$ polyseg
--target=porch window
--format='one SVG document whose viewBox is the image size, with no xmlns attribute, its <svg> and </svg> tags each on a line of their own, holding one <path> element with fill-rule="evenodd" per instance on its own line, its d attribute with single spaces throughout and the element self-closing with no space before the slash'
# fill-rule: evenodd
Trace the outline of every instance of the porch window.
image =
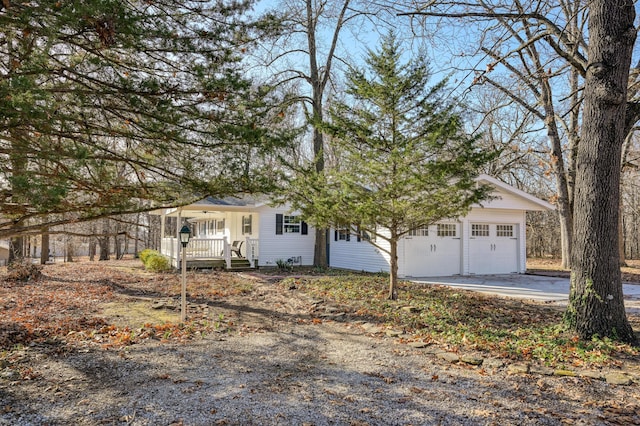
<svg viewBox="0 0 640 426">
<path fill-rule="evenodd" d="M 496 233 L 497 237 L 513 237 L 513 225 L 496 225 Z"/>
<path fill-rule="evenodd" d="M 216 223 L 216 228 L 215 228 L 217 233 L 224 233 L 225 229 L 225 219 L 218 219 Z"/>
<path fill-rule="evenodd" d="M 438 224 L 437 227 L 437 235 L 441 237 L 456 237 L 456 231 L 457 227 L 456 224 Z"/>
<path fill-rule="evenodd" d="M 245 235 L 251 235 L 252 231 L 252 215 L 247 215 L 249 216 L 242 216 L 242 234 Z"/>
<path fill-rule="evenodd" d="M 283 215 L 283 221 L 284 233 L 299 233 L 301 229 L 301 222 L 298 216 Z"/>
</svg>

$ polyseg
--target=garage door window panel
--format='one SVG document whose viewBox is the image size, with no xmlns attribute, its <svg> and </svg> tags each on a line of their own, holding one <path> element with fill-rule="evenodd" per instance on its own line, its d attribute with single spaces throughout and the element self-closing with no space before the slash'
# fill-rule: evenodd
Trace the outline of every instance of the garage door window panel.
<svg viewBox="0 0 640 426">
<path fill-rule="evenodd" d="M 411 230 L 410 232 L 409 230 L 408 236 L 415 237 L 425 237 L 429 236 L 429 231 L 427 226 L 422 226 L 424 227 L 419 227 Z"/>
<path fill-rule="evenodd" d="M 473 237 L 489 237 L 490 233 L 489 232 L 489 225 L 487 224 L 472 224 L 471 235 Z"/>
<path fill-rule="evenodd" d="M 437 227 L 437 235 L 440 237 L 456 237 L 457 235 L 457 228 L 456 224 L 438 224 Z"/>
<path fill-rule="evenodd" d="M 513 227 L 513 225 L 496 225 L 496 236 L 499 237 L 505 237 L 510 238 L 514 236 Z"/>
</svg>

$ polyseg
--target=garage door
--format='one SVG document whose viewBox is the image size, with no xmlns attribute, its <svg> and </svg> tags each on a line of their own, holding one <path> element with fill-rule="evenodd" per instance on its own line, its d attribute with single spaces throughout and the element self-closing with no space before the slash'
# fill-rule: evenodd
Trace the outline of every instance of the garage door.
<svg viewBox="0 0 640 426">
<path fill-rule="evenodd" d="M 518 250 L 517 225 L 511 224 L 496 224 L 472 223 L 469 244 L 469 272 L 472 274 L 501 274 L 518 272 Z"/>
<path fill-rule="evenodd" d="M 443 223 L 415 230 L 404 239 L 404 247 L 405 251 L 404 262 L 405 275 L 414 277 L 433 276 L 445 276 L 461 274 L 461 250 L 460 223 Z"/>
</svg>

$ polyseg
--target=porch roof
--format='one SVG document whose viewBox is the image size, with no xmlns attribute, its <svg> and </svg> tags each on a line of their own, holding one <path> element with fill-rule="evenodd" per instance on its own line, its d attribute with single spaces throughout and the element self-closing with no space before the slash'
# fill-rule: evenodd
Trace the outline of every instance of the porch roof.
<svg viewBox="0 0 640 426">
<path fill-rule="evenodd" d="M 201 218 L 205 219 L 216 213 L 231 212 L 251 212 L 266 204 L 264 200 L 254 197 L 246 196 L 241 198 L 235 197 L 216 198 L 212 197 L 208 197 L 196 202 L 185 206 L 155 210 L 150 212 L 152 214 L 163 215 L 170 217 L 175 217 L 180 216 L 184 217 Z"/>
</svg>

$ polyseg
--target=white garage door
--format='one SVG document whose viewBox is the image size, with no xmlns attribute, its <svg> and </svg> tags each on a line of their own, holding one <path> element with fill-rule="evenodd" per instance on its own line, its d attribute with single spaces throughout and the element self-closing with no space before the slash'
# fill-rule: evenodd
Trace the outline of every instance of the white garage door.
<svg viewBox="0 0 640 426">
<path fill-rule="evenodd" d="M 518 272 L 518 250 L 517 225 L 513 224 L 498 224 L 472 223 L 469 244 L 469 272 L 472 274 L 501 274 Z"/>
<path fill-rule="evenodd" d="M 414 277 L 433 276 L 445 276 L 461 274 L 461 250 L 460 223 L 443 223 L 420 229 L 413 232 L 403 240 L 405 249 L 404 264 L 405 275 Z"/>
</svg>

